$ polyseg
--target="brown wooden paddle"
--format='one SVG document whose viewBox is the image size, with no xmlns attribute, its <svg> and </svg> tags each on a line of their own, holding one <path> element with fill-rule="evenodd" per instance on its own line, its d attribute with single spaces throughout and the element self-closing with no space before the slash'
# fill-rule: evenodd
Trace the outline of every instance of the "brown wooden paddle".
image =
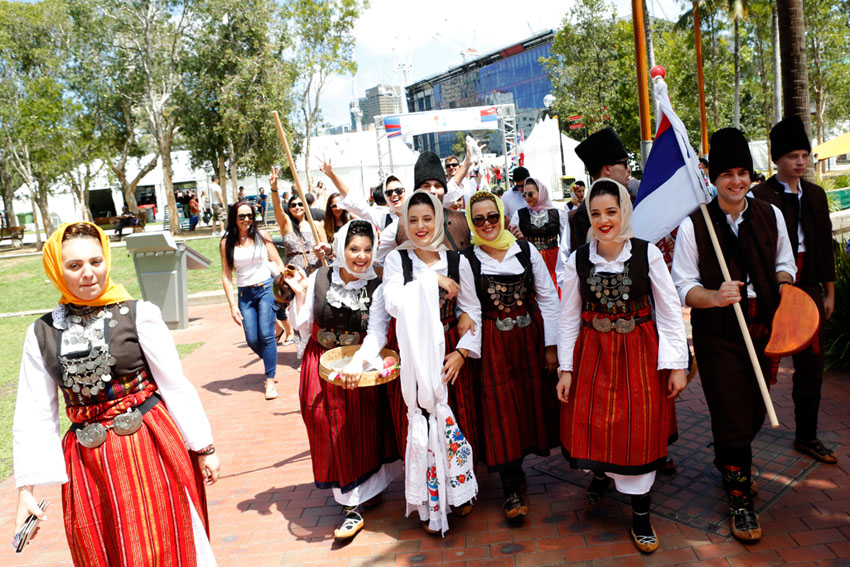
<svg viewBox="0 0 850 567">
<path fill-rule="evenodd" d="M 782 357 L 795 354 L 803 350 L 811 344 L 815 337 L 820 325 L 820 317 L 816 304 L 806 292 L 792 285 L 782 285 L 781 290 L 781 300 L 773 319 L 770 339 L 765 349 L 765 355 L 771 357 Z"/>
</svg>

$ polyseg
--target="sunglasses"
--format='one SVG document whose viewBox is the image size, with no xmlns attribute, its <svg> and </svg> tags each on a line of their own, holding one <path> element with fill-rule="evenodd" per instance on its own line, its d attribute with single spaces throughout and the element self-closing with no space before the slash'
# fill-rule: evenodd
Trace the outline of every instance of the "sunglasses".
<svg viewBox="0 0 850 567">
<path fill-rule="evenodd" d="M 253 220 L 253 214 L 248 213 L 244 213 L 242 214 L 237 214 L 237 219 L 240 220 Z"/>
<path fill-rule="evenodd" d="M 459 167 L 459 163 L 450 163 L 445 165 L 446 168 L 451 168 L 449 167 L 455 168 Z"/>
<path fill-rule="evenodd" d="M 529 191 L 527 192 L 522 193 L 522 196 L 525 198 L 531 198 L 537 195 L 537 192 Z"/>
<path fill-rule="evenodd" d="M 330 207 L 332 209 L 338 209 L 339 207 L 339 205 L 337 204 L 331 204 Z"/>
<path fill-rule="evenodd" d="M 394 195 L 400 196 L 405 193 L 405 189 L 403 188 L 397 188 L 393 189 L 389 189 L 385 192 L 385 196 L 390 197 Z"/>
<path fill-rule="evenodd" d="M 299 203 L 295 202 L 297 203 L 291 203 L 289 206 L 289 208 L 299 208 L 297 207 L 303 208 L 303 203 Z"/>
<path fill-rule="evenodd" d="M 488 216 L 479 215 L 472 218 L 472 224 L 476 227 L 482 227 L 486 222 L 492 225 L 498 224 L 500 220 L 500 215 L 494 212 L 487 215 Z"/>
<path fill-rule="evenodd" d="M 615 162 L 613 163 L 616 165 L 621 165 L 627 168 L 629 167 L 627 159 L 622 159 Z"/>
</svg>

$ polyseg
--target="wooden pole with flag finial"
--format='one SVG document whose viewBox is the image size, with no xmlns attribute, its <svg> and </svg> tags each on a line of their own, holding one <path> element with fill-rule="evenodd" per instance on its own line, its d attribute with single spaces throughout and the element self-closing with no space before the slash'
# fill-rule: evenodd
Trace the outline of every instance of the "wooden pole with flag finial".
<svg viewBox="0 0 850 567">
<path fill-rule="evenodd" d="M 732 304 L 745 344 L 766 409 L 771 426 L 775 429 L 779 427 L 779 423 L 776 414 L 770 395 L 741 306 L 740 301 Z M 701 202 L 699 206 L 704 220 L 725 282 L 732 281 L 725 258 L 708 211 L 705 202 Z M 650 72 L 653 79 L 658 78 L 663 79 L 667 73 L 662 66 L 656 65 Z"/>
</svg>

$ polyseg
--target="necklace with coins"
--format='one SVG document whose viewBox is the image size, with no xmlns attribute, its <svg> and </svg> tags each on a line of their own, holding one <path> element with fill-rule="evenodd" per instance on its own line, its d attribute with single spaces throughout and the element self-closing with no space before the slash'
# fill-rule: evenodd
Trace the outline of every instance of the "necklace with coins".
<svg viewBox="0 0 850 567">
<path fill-rule="evenodd" d="M 630 288 L 632 281 L 629 275 L 629 266 L 626 264 L 622 273 L 614 274 L 597 273 L 594 265 L 591 269 L 591 275 L 586 279 L 586 283 L 590 286 L 590 290 L 602 306 L 608 308 L 619 307 L 623 307 L 630 296 Z"/>
<path fill-rule="evenodd" d="M 65 386 L 84 396 L 95 396 L 106 388 L 112 377 L 110 367 L 116 364 L 116 360 L 110 353 L 108 338 L 108 329 L 116 327 L 119 322 L 113 318 L 113 313 L 104 306 L 76 306 L 68 304 L 65 308 L 65 317 L 63 330 L 61 336 L 59 360 L 62 367 L 62 378 Z M 119 304 L 119 314 L 126 315 L 130 308 Z"/>
<path fill-rule="evenodd" d="M 524 277 L 518 281 L 508 283 L 499 281 L 489 276 L 485 275 L 485 279 L 487 283 L 487 292 L 494 306 L 501 311 L 510 311 L 515 307 L 523 306 L 523 300 L 526 295 L 526 278 Z"/>
</svg>

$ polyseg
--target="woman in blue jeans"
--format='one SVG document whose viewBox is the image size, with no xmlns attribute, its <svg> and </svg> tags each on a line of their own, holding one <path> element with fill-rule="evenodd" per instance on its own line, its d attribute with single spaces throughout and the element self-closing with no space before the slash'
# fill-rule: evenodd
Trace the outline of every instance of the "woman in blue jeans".
<svg viewBox="0 0 850 567">
<path fill-rule="evenodd" d="M 221 239 L 220 248 L 222 260 L 222 282 L 234 321 L 243 328 L 247 344 L 264 362 L 265 378 L 265 399 L 270 400 L 276 398 L 275 378 L 277 361 L 277 348 L 275 334 L 275 324 L 277 307 L 273 294 L 273 279 L 281 273 L 283 266 L 279 255 L 268 234 L 256 227 L 253 208 L 247 201 L 239 200 L 230 208 L 225 236 Z M 232 277 L 235 269 L 238 289 L 238 302 L 234 299 Z"/>
</svg>

